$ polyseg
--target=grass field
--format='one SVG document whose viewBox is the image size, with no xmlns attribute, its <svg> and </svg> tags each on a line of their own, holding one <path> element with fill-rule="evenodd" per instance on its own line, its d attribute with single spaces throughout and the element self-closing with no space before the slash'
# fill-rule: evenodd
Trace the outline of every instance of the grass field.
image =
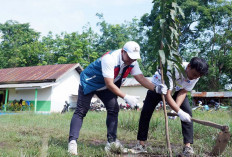
<svg viewBox="0 0 232 157">
<path fill-rule="evenodd" d="M 45 115 L 29 113 L 24 113 L 8 115 L 0 115 L 0 157 L 43 157 L 47 156 L 52 157 L 66 157 L 70 156 L 67 152 L 68 137 L 71 118 L 73 113 L 71 112 L 64 114 L 55 114 Z M 87 114 L 83 124 L 78 142 L 78 148 L 79 156 L 89 157 L 90 156 L 106 156 L 104 149 L 106 142 L 106 126 L 105 124 L 106 112 L 96 112 L 92 111 Z M 136 144 L 136 140 L 138 124 L 140 113 L 139 111 L 120 111 L 119 117 L 118 134 L 118 139 L 126 146 L 130 148 Z M 151 155 L 167 155 L 167 152 L 165 138 L 165 128 L 163 112 L 154 112 L 150 125 L 148 144 L 152 149 Z M 215 142 L 219 130 L 194 123 L 194 143 L 193 145 L 195 153 L 200 156 L 205 156 L 205 153 L 210 152 Z M 209 112 L 195 111 L 193 114 L 194 118 L 211 121 L 220 124 L 227 125 L 232 129 L 232 117 L 231 112 L 225 111 Z M 174 156 L 180 153 L 182 149 L 182 140 L 180 121 L 178 117 L 176 120 L 169 120 L 169 132 L 173 155 Z M 230 157 L 232 153 L 232 141 L 231 139 L 225 151 L 222 156 Z M 132 155 L 123 155 L 126 156 L 134 156 Z"/>
</svg>

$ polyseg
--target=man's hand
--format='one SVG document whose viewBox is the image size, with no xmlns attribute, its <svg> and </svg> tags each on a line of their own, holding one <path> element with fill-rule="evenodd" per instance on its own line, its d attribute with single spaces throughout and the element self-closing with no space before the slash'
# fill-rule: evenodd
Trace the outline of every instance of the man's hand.
<svg viewBox="0 0 232 157">
<path fill-rule="evenodd" d="M 189 114 L 185 112 L 181 109 L 180 109 L 177 114 L 178 114 L 178 115 L 182 121 L 187 122 L 191 122 L 191 116 Z"/>
<path fill-rule="evenodd" d="M 159 94 L 163 94 L 166 95 L 167 93 L 167 86 L 164 84 L 159 84 L 161 85 L 157 85 L 155 88 L 155 92 Z"/>
<path fill-rule="evenodd" d="M 123 99 L 133 108 L 135 107 L 139 99 L 139 96 L 135 96 L 127 95 L 127 93 Z"/>
</svg>

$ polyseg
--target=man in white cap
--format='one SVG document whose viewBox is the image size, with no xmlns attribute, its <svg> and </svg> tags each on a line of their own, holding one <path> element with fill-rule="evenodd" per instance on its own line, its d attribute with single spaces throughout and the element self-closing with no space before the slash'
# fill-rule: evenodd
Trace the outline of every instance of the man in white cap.
<svg viewBox="0 0 232 157">
<path fill-rule="evenodd" d="M 122 81 L 130 74 L 142 85 L 146 88 L 160 94 L 166 94 L 168 88 L 164 85 L 155 86 L 152 82 L 145 78 L 142 73 L 136 60 L 140 58 L 140 47 L 137 43 L 133 41 L 129 41 L 120 49 L 114 51 L 110 51 L 105 54 L 92 63 L 81 73 L 80 78 L 80 82 L 78 94 L 78 98 L 77 107 L 74 113 L 71 121 L 70 128 L 68 150 L 72 155 L 77 155 L 77 140 L 79 137 L 79 132 L 83 123 L 83 119 L 86 115 L 90 107 L 90 101 L 94 94 L 95 94 L 99 97 L 106 107 L 107 113 L 106 123 L 107 127 L 107 143 L 105 147 L 105 150 L 107 153 L 115 150 L 115 148 L 122 152 L 128 151 L 122 146 L 117 138 L 117 130 L 118 118 L 119 106 L 117 100 L 118 96 L 122 98 L 132 107 L 134 107 L 138 101 L 138 97 L 136 96 L 128 95 L 122 92 L 120 88 Z"/>
</svg>

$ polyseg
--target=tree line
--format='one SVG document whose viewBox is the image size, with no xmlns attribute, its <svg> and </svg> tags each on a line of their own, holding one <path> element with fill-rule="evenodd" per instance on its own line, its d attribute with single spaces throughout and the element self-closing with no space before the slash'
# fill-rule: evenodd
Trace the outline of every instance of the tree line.
<svg viewBox="0 0 232 157">
<path fill-rule="evenodd" d="M 80 63 L 84 68 L 103 54 L 108 51 L 117 49 L 122 47 L 125 42 L 131 40 L 138 42 L 141 47 L 141 60 L 138 61 L 145 76 L 151 76 L 157 67 L 156 64 L 158 60 L 158 52 L 160 44 L 156 42 L 160 36 L 158 19 L 160 20 L 159 14 L 160 10 L 160 0 L 153 0 L 153 8 L 149 14 L 145 14 L 139 19 L 135 18 L 130 21 L 125 21 L 121 24 L 110 24 L 105 21 L 103 14 L 95 14 L 100 21 L 96 24 L 101 32 L 99 33 L 94 32 L 92 28 L 88 25 L 84 27 L 81 33 L 75 32 L 69 33 L 63 32 L 59 34 L 54 34 L 50 32 L 45 36 L 31 28 L 29 23 L 21 23 L 10 20 L 0 24 L 0 68 L 22 67 L 29 66 L 74 63 Z M 188 61 L 195 56 L 203 57 L 209 63 L 209 74 L 201 79 L 194 89 L 200 91 L 216 91 L 224 89 L 225 84 L 232 84 L 232 2 L 229 0 L 207 0 L 203 1 L 199 0 L 177 0 L 177 4 L 182 8 L 185 18 L 180 18 L 180 28 L 179 45 L 178 50 L 181 55 L 183 60 Z M 168 28 L 166 32 L 171 31 Z"/>
</svg>

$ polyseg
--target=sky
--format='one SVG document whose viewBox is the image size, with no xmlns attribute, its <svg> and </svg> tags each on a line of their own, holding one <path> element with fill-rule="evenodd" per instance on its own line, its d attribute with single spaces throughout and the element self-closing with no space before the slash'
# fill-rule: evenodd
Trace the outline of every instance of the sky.
<svg viewBox="0 0 232 157">
<path fill-rule="evenodd" d="M 100 29 L 96 25 L 99 20 L 95 13 L 102 13 L 104 18 L 107 23 L 114 24 L 121 24 L 126 21 L 130 21 L 134 18 L 139 18 L 146 13 L 150 13 L 152 6 L 152 0 L 0 0 L 0 23 L 3 24 L 8 20 L 12 20 L 16 21 L 20 23 L 29 23 L 32 29 L 38 32 L 41 32 L 41 36 L 46 36 L 50 30 L 55 34 L 60 34 L 61 32 L 65 32 L 69 33 L 73 32 L 77 32 L 81 33 L 83 29 L 81 29 L 89 23 L 93 30 L 97 32 Z"/>
</svg>

